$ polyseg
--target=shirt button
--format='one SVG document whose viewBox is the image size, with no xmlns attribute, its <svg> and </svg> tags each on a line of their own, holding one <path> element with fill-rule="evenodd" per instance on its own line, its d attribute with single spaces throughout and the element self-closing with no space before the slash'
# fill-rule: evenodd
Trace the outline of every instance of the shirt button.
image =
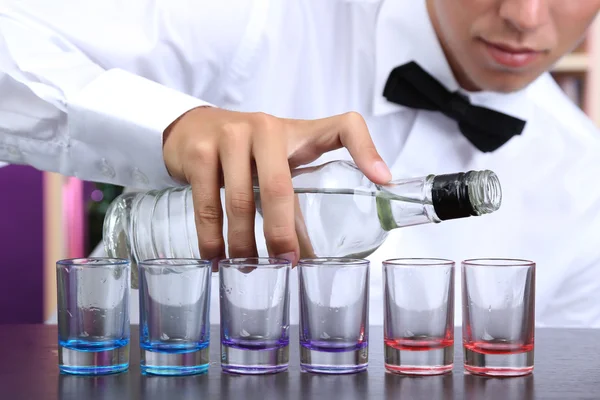
<svg viewBox="0 0 600 400">
<path fill-rule="evenodd" d="M 134 182 L 141 184 L 146 185 L 150 182 L 145 174 L 143 174 L 137 167 L 133 169 L 132 175 Z"/>
<path fill-rule="evenodd" d="M 99 164 L 99 167 L 101 174 L 109 178 L 114 178 L 116 175 L 114 168 L 112 168 L 105 158 L 102 158 Z"/>
<path fill-rule="evenodd" d="M 15 146 L 13 145 L 7 145 L 6 148 L 8 154 L 11 161 L 16 161 L 21 159 L 22 157 L 21 151 Z"/>
</svg>

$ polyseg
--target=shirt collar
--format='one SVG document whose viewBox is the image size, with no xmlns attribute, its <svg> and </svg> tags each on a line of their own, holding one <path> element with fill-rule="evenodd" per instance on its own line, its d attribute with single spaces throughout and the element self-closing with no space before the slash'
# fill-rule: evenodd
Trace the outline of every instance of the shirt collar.
<svg viewBox="0 0 600 400">
<path fill-rule="evenodd" d="M 460 91 L 468 96 L 472 104 L 483 106 L 522 119 L 527 120 L 531 114 L 531 103 L 527 101 L 526 89 L 508 94 L 487 91 L 475 92 L 470 92 L 463 90 L 455 79 L 429 17 L 425 0 L 383 0 L 379 12 L 376 30 L 375 47 L 375 70 L 376 74 L 373 97 L 373 115 L 380 116 L 404 110 L 408 107 L 389 102 L 383 95 L 383 90 L 388 77 L 393 68 L 411 61 L 415 61 L 424 69 L 438 80 L 450 91 Z"/>
</svg>

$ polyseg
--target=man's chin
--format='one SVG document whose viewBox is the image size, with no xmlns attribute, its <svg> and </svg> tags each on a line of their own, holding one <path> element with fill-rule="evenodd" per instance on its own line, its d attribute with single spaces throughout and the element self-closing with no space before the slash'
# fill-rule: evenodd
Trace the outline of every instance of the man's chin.
<svg viewBox="0 0 600 400">
<path fill-rule="evenodd" d="M 526 78 L 522 76 L 508 76 L 504 75 L 500 76 L 487 77 L 477 80 L 476 84 L 482 90 L 507 94 L 517 92 L 525 88 L 536 79 Z"/>
</svg>

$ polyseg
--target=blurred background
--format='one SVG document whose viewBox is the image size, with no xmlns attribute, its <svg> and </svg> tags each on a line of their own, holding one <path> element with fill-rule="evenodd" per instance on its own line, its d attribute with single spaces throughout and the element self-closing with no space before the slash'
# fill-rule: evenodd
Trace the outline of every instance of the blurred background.
<svg viewBox="0 0 600 400">
<path fill-rule="evenodd" d="M 102 241 L 102 227 L 104 216 L 109 205 L 123 191 L 123 187 L 86 182 L 52 173 L 43 173 L 30 167 L 9 165 L 0 169 L 0 324 L 43 323 L 56 311 L 55 263 L 57 259 L 87 256 Z M 572 53 L 566 56 L 556 65 L 553 76 L 566 94 L 600 126 L 600 23 L 596 23 L 585 42 Z"/>
</svg>

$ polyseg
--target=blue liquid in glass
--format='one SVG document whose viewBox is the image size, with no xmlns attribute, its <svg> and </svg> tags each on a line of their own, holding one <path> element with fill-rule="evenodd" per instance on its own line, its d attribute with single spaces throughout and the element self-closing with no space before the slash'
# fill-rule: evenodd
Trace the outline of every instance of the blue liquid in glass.
<svg viewBox="0 0 600 400">
<path fill-rule="evenodd" d="M 200 374 L 207 372 L 209 367 L 209 359 L 208 352 L 210 343 L 208 339 L 200 342 L 192 342 L 179 339 L 171 339 L 168 341 L 155 341 L 145 340 L 140 343 L 140 347 L 144 353 L 141 362 L 141 370 L 143 374 L 164 375 L 172 375 L 170 376 Z"/>
<path fill-rule="evenodd" d="M 159 341 L 146 341 L 141 343 L 140 345 L 144 350 L 173 354 L 180 354 L 193 352 L 201 350 L 207 348 L 209 345 L 209 341 L 207 340 L 203 342 L 182 342 L 178 343 Z"/>
<path fill-rule="evenodd" d="M 120 339 L 111 339 L 107 340 L 95 341 L 91 340 L 79 339 L 59 340 L 59 345 L 65 348 L 72 350 L 88 352 L 97 352 L 113 350 L 121 348 L 129 344 L 129 338 L 122 338 Z"/>
<path fill-rule="evenodd" d="M 60 371 L 64 373 L 80 375 L 91 375 L 110 374 L 122 372 L 127 370 L 129 365 L 128 360 L 129 342 L 129 338 L 125 338 L 101 340 L 77 339 L 59 340 L 62 362 L 59 366 Z"/>
</svg>

